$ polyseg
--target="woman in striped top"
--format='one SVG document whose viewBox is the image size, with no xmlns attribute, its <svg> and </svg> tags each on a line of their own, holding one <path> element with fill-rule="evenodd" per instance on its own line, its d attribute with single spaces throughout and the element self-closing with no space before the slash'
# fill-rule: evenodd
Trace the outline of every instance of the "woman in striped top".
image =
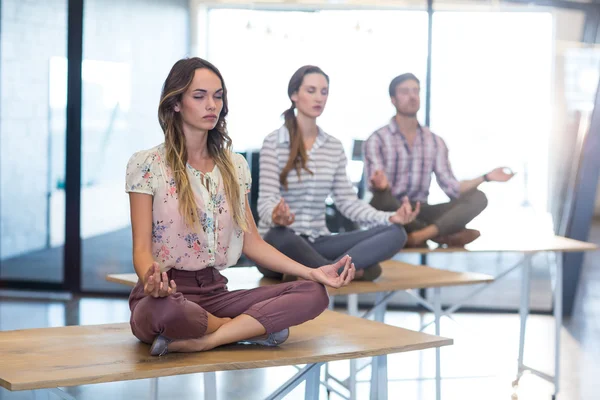
<svg viewBox="0 0 600 400">
<path fill-rule="evenodd" d="M 283 126 L 266 137 L 260 152 L 259 193 L 258 200 L 259 232 L 267 242 L 289 257 L 309 267 L 316 268 L 349 254 L 354 261 L 357 279 L 374 280 L 382 273 L 378 263 L 391 257 L 403 247 L 406 241 L 406 234 L 403 225 L 414 220 L 419 211 L 419 204 L 413 209 L 407 198 L 396 212 L 378 211 L 358 198 L 346 173 L 347 160 L 341 142 L 323 131 L 317 124 L 316 119 L 322 114 L 328 97 L 329 77 L 318 67 L 309 65 L 300 68 L 292 77 L 288 86 L 288 95 L 293 105 L 284 112 L 285 122 Z M 325 210 L 325 200 L 331 194 L 337 208 L 345 217 L 367 229 L 332 235 L 326 227 Z M 259 270 L 267 277 L 282 278 L 282 274 L 258 266 Z"/>
</svg>

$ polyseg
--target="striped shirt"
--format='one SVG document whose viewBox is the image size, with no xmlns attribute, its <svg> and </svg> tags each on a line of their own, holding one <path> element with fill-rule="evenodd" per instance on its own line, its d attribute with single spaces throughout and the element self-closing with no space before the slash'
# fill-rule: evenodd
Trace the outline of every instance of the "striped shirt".
<svg viewBox="0 0 600 400">
<path fill-rule="evenodd" d="M 276 226 L 272 221 L 272 212 L 282 197 L 289 206 L 291 213 L 295 214 L 295 222 L 289 226 L 297 234 L 307 235 L 310 241 L 320 236 L 331 234 L 326 225 L 326 198 L 331 194 L 337 208 L 344 216 L 366 228 L 381 225 L 392 225 L 388 218 L 395 213 L 379 211 L 359 199 L 346 172 L 347 159 L 341 141 L 327 134 L 319 128 L 317 137 L 308 154 L 307 167 L 314 175 L 302 169 L 299 178 L 294 168 L 288 173 L 288 191 L 280 184 L 279 177 L 289 158 L 290 135 L 285 125 L 267 136 L 260 151 L 259 192 L 257 206 L 259 217 L 259 232 L 263 237 L 270 228 Z"/>
<path fill-rule="evenodd" d="M 363 150 L 365 165 L 365 171 L 367 182 L 375 171 L 379 169 L 384 171 L 388 179 L 392 194 L 399 200 L 406 195 L 410 201 L 426 202 L 429 194 L 432 173 L 434 173 L 441 189 L 452 199 L 458 198 L 460 186 L 452 171 L 448 156 L 448 149 L 443 139 L 431 132 L 428 128 L 419 126 L 412 150 L 398 127 L 394 117 L 389 124 L 375 131 L 363 144 Z"/>
</svg>

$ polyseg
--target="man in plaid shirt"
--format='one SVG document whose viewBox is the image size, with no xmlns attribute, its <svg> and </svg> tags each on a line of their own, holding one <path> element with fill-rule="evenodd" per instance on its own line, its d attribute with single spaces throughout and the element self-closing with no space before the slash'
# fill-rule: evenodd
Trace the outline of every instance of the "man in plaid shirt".
<svg viewBox="0 0 600 400">
<path fill-rule="evenodd" d="M 421 210 L 416 220 L 404 227 L 408 234 L 407 246 L 416 247 L 424 246 L 427 240 L 432 240 L 440 244 L 452 246 L 462 246 L 473 241 L 481 234 L 477 231 L 465 228 L 466 224 L 482 212 L 487 205 L 487 197 L 477 187 L 485 181 L 507 182 L 515 174 L 505 172 L 503 168 L 497 168 L 480 177 L 459 182 L 454 176 L 448 157 L 448 149 L 443 139 L 419 124 L 416 117 L 420 107 L 420 83 L 417 77 L 409 72 L 393 79 L 389 88 L 390 98 L 397 111 L 390 123 L 374 132 L 363 144 L 366 175 L 369 179 L 369 186 L 373 194 L 371 205 L 379 210 L 392 211 L 398 208 L 404 197 L 408 197 L 412 204 L 421 203 Z M 438 183 L 451 200 L 447 203 L 432 205 L 427 204 L 432 172 Z"/>
</svg>

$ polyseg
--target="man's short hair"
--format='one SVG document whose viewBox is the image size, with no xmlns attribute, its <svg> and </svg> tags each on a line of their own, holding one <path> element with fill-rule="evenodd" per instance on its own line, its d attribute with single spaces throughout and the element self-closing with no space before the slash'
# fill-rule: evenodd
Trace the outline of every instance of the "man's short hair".
<svg viewBox="0 0 600 400">
<path fill-rule="evenodd" d="M 420 82 L 419 80 L 414 74 L 410 73 L 404 73 L 394 78 L 391 82 L 389 86 L 389 93 L 390 97 L 394 97 L 396 93 L 396 87 L 402 83 L 408 80 L 413 80 L 417 82 L 420 86 Z"/>
</svg>

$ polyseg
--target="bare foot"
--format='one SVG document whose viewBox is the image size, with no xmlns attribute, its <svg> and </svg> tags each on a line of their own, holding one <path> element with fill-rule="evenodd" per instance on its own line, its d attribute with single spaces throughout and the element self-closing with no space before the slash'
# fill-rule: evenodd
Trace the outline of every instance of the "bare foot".
<svg viewBox="0 0 600 400">
<path fill-rule="evenodd" d="M 422 247 L 426 246 L 426 240 L 423 239 L 422 236 L 415 233 L 411 233 L 407 235 L 407 240 L 405 246 L 406 247 L 412 247 L 410 248 L 418 247 Z"/>
<path fill-rule="evenodd" d="M 450 247 L 462 247 L 472 242 L 477 239 L 480 235 L 480 231 L 472 229 L 463 229 L 453 234 L 451 234 L 437 237 L 432 240 L 439 244 L 446 245 Z"/>
<path fill-rule="evenodd" d="M 206 338 L 211 335 L 222 326 L 231 321 L 233 319 L 228 317 L 224 317 L 222 318 L 218 318 L 218 324 L 216 328 L 213 332 L 207 334 L 200 338 L 177 340 L 172 341 L 168 346 L 168 352 L 189 352 L 209 350 L 209 349 L 214 347 L 210 347 L 210 339 L 207 340 Z"/>
<path fill-rule="evenodd" d="M 207 351 L 217 346 L 212 339 L 214 338 L 214 333 L 195 339 L 190 339 L 178 340 L 171 342 L 168 346 L 168 350 L 171 354 L 171 352 L 190 352 Z"/>
<path fill-rule="evenodd" d="M 166 354 L 167 352 L 191 352 L 206 351 L 225 344 L 235 343 L 248 337 L 256 337 L 265 333 L 265 329 L 262 324 L 252 317 L 246 314 L 241 314 L 220 326 L 218 329 L 199 338 L 174 341 L 169 344 L 167 349 L 161 349 L 160 354 Z"/>
<path fill-rule="evenodd" d="M 222 326 L 230 322 L 232 319 L 228 317 L 217 317 L 211 314 L 209 314 L 208 319 L 208 324 L 207 329 L 204 335 L 209 334 L 214 332 L 217 330 Z"/>
<path fill-rule="evenodd" d="M 169 353 L 192 353 L 198 351 L 203 351 L 210 350 L 216 346 L 211 346 L 210 340 L 207 340 L 208 336 L 212 335 L 212 333 L 197 339 L 191 339 L 175 340 L 169 343 Z"/>
</svg>

